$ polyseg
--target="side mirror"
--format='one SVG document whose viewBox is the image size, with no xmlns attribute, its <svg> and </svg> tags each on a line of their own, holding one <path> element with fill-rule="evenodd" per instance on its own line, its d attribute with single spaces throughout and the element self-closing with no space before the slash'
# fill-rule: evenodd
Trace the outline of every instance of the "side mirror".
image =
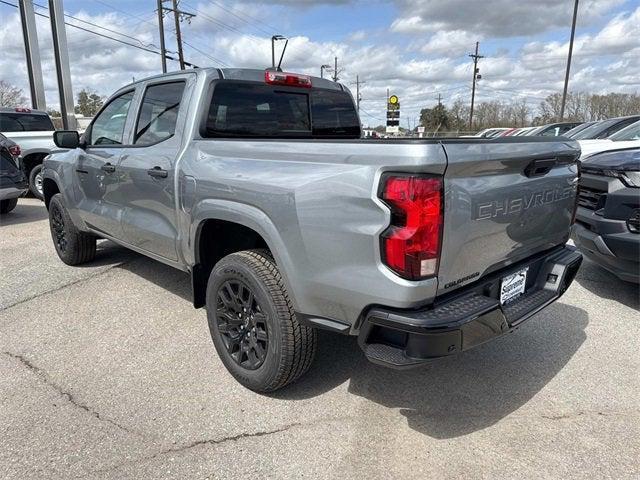
<svg viewBox="0 0 640 480">
<path fill-rule="evenodd" d="M 60 131 L 54 131 L 53 135 L 54 144 L 60 148 L 73 149 L 77 148 L 80 144 L 80 139 L 78 131 L 69 131 L 62 130 Z"/>
</svg>

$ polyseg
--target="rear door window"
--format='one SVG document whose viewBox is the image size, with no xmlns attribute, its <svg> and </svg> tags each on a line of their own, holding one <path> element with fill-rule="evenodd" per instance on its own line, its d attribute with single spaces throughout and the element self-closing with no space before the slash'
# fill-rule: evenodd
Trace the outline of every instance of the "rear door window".
<svg viewBox="0 0 640 480">
<path fill-rule="evenodd" d="M 47 115 L 41 114 L 10 112 L 0 112 L 0 132 L 7 132 L 34 131 L 53 131 L 55 129 L 51 120 Z"/>
<path fill-rule="evenodd" d="M 176 128 L 179 109 L 185 86 L 185 82 L 182 81 L 148 86 L 145 91 L 136 127 L 136 132 L 134 140 L 134 144 L 139 145 L 151 145 L 165 140 L 173 136 Z"/>
</svg>

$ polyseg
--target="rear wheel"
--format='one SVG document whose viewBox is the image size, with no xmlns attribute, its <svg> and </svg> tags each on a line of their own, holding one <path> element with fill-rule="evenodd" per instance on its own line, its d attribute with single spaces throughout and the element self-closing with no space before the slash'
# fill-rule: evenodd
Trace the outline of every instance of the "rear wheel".
<svg viewBox="0 0 640 480">
<path fill-rule="evenodd" d="M 12 199 L 8 199 L 0 201 L 0 214 L 5 214 L 11 212 L 16 206 L 18 202 L 18 198 L 14 198 Z"/>
<path fill-rule="evenodd" d="M 43 186 L 42 167 L 42 163 L 33 167 L 29 175 L 29 187 L 32 194 L 37 198 L 41 200 L 44 200 Z"/>
<path fill-rule="evenodd" d="M 214 345 L 225 367 L 243 386 L 257 392 L 267 392 L 276 390 L 294 381 L 307 371 L 314 357 L 316 348 L 316 333 L 314 329 L 300 324 L 297 319 L 275 262 L 267 252 L 262 250 L 248 250 L 229 255 L 220 260 L 211 273 L 207 287 L 207 313 L 209 326 Z"/>
<path fill-rule="evenodd" d="M 96 249 L 96 237 L 78 230 L 73 223 L 66 208 L 61 194 L 55 194 L 51 199 L 49 205 L 49 220 L 52 239 L 57 253 L 60 259 L 65 263 L 69 265 L 76 265 L 90 261 L 95 257 Z"/>
</svg>

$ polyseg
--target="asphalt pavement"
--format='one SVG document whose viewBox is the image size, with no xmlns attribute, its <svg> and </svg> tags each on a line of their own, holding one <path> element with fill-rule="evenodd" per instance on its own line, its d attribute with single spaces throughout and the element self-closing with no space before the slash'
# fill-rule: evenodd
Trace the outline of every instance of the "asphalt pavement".
<svg viewBox="0 0 640 480">
<path fill-rule="evenodd" d="M 318 354 L 310 372 L 296 384 L 266 397 L 241 388 L 224 369 L 211 344 L 204 311 L 191 308 L 189 276 L 108 242 L 100 242 L 96 262 L 84 267 L 67 267 L 58 260 L 52 245 L 44 206 L 36 199 L 21 199 L 15 211 L 0 218 L 0 479 L 55 478 L 260 478 L 547 479 L 640 479 L 640 290 L 621 281 L 587 261 L 564 297 L 511 334 L 463 354 L 420 369 L 400 372 L 367 363 L 353 338 L 320 332 Z"/>
</svg>

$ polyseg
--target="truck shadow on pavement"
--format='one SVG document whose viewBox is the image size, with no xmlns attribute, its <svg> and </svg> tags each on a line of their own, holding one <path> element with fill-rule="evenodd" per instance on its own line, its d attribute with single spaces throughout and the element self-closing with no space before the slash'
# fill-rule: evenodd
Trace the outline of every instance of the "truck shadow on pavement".
<svg viewBox="0 0 640 480">
<path fill-rule="evenodd" d="M 614 275 L 598 265 L 585 258 L 578 274 L 575 279 L 582 287 L 588 290 L 596 296 L 617 301 L 627 306 L 636 310 L 640 310 L 640 285 L 623 281 Z"/>
<path fill-rule="evenodd" d="M 460 355 L 443 359 L 426 366 L 411 370 L 399 371 L 373 365 L 365 359 L 354 338 L 339 336 L 321 332 L 319 336 L 319 350 L 311 370 L 298 382 L 272 396 L 284 399 L 302 399 L 322 394 L 347 381 L 349 392 L 388 408 L 398 409 L 407 419 L 409 427 L 423 434 L 439 439 L 458 437 L 489 427 L 524 405 L 560 372 L 586 339 L 585 329 L 588 323 L 588 316 L 582 309 L 556 302 L 513 333 Z"/>
<path fill-rule="evenodd" d="M 318 330 L 318 351 L 311 369 L 297 382 L 268 396 L 285 401 L 304 400 L 320 396 L 348 382 L 348 392 L 386 408 L 399 410 L 406 418 L 409 427 L 423 434 L 440 439 L 459 437 L 491 426 L 521 407 L 540 391 L 562 370 L 586 339 L 585 329 L 588 323 L 588 315 L 584 310 L 557 301 L 530 320 L 515 332 L 457 356 L 446 358 L 416 369 L 400 371 L 377 366 L 366 360 L 354 337 L 344 336 Z M 190 290 L 189 277 L 183 273 L 140 256 L 138 260 L 128 262 L 119 266 L 190 302 Z M 375 416 L 376 407 L 364 404 L 362 416 Z"/>
</svg>

